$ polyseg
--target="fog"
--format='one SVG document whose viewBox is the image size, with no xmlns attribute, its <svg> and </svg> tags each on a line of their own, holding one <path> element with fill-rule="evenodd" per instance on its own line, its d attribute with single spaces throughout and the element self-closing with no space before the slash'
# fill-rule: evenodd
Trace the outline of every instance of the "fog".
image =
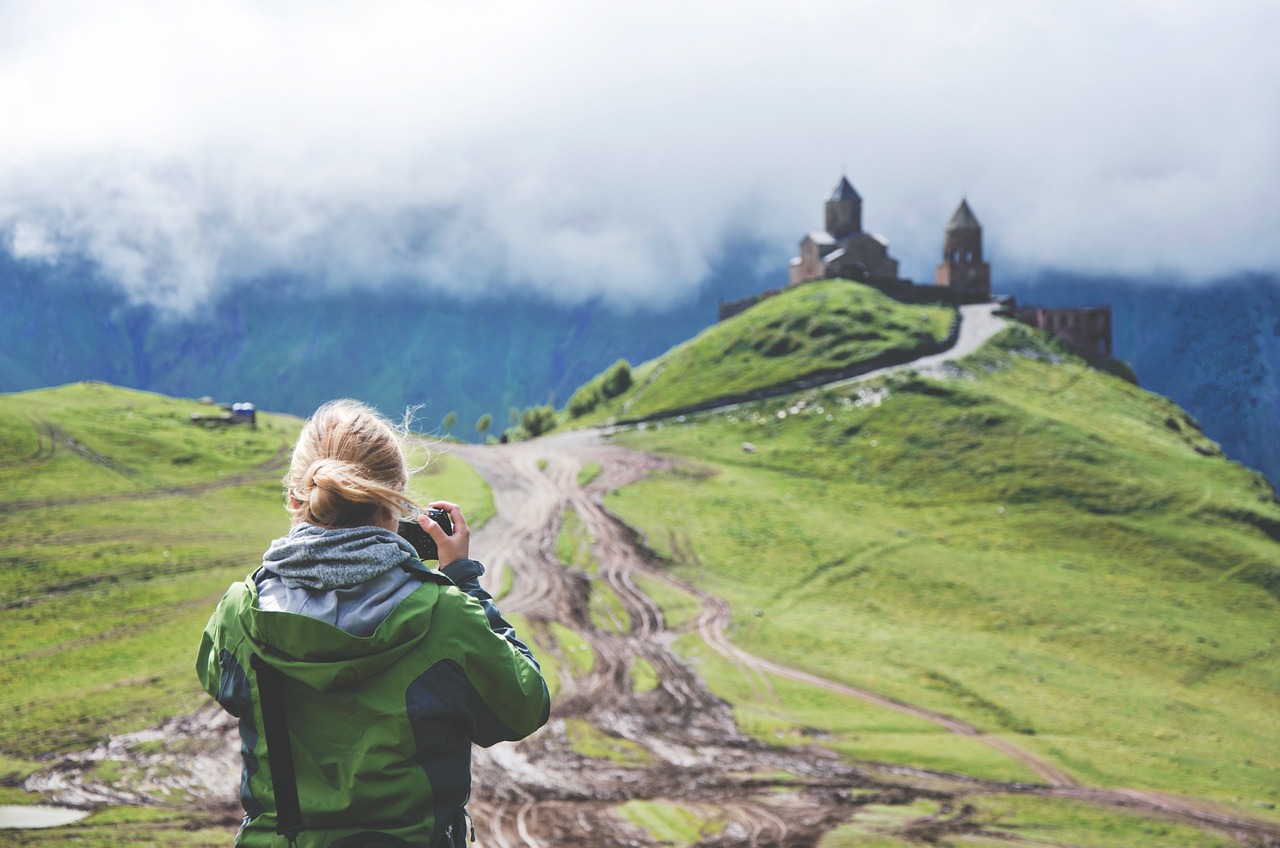
<svg viewBox="0 0 1280 848">
<path fill-rule="evenodd" d="M 1191 282 L 1234 271 L 1280 269 L 1280 54 L 1268 41 L 1280 28 L 1280 3 L 1022 0 L 741 3 L 436 2 L 284 3 L 55 2 L 0 3 L 0 234 L 12 254 L 37 263 L 85 257 L 136 300 L 179 312 L 192 310 L 227 286 L 282 272 L 332 286 L 406 283 L 459 293 L 535 292 L 568 302 L 599 296 L 622 306 L 667 305 L 690 295 L 731 240 L 750 236 L 776 248 L 779 282 L 802 234 L 821 225 L 822 199 L 844 172 L 864 198 L 864 226 L 886 237 L 906 276 L 931 280 L 943 226 L 963 196 L 980 217 L 996 268 L 1168 275 Z"/>
</svg>

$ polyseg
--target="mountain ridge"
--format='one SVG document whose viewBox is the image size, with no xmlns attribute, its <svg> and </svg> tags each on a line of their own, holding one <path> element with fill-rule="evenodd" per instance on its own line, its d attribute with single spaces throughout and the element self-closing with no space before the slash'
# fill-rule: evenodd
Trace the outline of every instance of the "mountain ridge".
<svg viewBox="0 0 1280 848">
<path fill-rule="evenodd" d="M 421 406 L 419 428 L 436 433 L 447 412 L 457 412 L 456 437 L 477 440 L 473 422 L 491 412 L 500 431 L 509 411 L 550 401 L 562 406 L 576 389 L 620 357 L 643 363 L 715 323 L 716 304 L 770 288 L 767 245 L 747 242 L 727 251 L 691 299 L 663 310 L 619 312 L 598 300 L 567 307 L 533 297 L 469 302 L 401 287 L 340 293 L 315 290 L 304 280 L 282 278 L 241 285 L 188 319 L 170 320 L 143 305 L 131 304 L 83 262 L 49 266 L 18 261 L 0 251 L 0 334 L 10 342 L 0 354 L 0 391 L 16 391 L 91 379 L 178 396 L 254 402 L 261 407 L 304 415 L 334 395 L 359 396 L 396 418 L 406 407 Z M 1241 274 L 1204 289 L 1128 279 L 1055 273 L 1021 275 L 995 285 L 1023 302 L 1071 304 L 1099 300 L 1113 303 L 1116 356 L 1133 364 L 1141 383 L 1184 405 L 1231 457 L 1280 480 L 1280 440 L 1274 436 L 1280 416 L 1280 277 Z"/>
</svg>

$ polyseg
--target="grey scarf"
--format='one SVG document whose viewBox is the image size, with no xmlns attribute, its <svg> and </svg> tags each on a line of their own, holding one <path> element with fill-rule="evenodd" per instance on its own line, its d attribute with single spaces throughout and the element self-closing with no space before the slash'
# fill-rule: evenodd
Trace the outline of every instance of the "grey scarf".
<svg viewBox="0 0 1280 848">
<path fill-rule="evenodd" d="M 274 540 L 263 557 L 263 566 L 281 578 L 286 587 L 294 588 L 329 589 L 352 587 L 387 572 L 416 556 L 413 547 L 404 539 L 392 531 L 374 526 L 328 529 L 305 523 L 294 525 L 287 537 Z"/>
</svg>

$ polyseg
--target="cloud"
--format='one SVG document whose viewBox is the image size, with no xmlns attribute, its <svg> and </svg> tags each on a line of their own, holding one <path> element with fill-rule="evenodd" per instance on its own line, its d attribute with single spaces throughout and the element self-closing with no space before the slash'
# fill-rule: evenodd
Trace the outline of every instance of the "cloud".
<svg viewBox="0 0 1280 848">
<path fill-rule="evenodd" d="M 885 236 L 910 277 L 930 279 L 945 222 L 963 194 L 984 223 L 989 253 L 1007 268 L 1057 266 L 1086 271 L 1173 272 L 1192 279 L 1240 269 L 1279 269 L 1280 63 L 1265 38 L 1280 29 L 1280 8 L 1270 1 L 1182 2 L 868 0 L 746 4 L 724 1 L 638 4 L 481 2 L 91 3 L 0 3 L 0 228 L 14 254 L 50 263 L 72 254 L 89 257 L 135 299 L 189 311 L 228 285 L 282 270 L 343 286 L 406 280 L 454 292 L 536 291 L 570 302 L 600 295 L 623 305 L 666 304 L 688 296 L 728 237 L 747 232 L 778 246 L 779 280 L 801 234 L 821 224 L 821 199 L 845 170 L 864 198 L 864 224 Z"/>
</svg>

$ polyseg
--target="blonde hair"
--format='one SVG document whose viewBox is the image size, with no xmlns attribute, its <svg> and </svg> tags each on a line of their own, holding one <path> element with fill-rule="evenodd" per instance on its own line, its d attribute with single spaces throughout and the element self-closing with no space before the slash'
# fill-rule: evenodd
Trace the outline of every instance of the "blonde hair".
<svg viewBox="0 0 1280 848">
<path fill-rule="evenodd" d="M 355 400 L 341 399 L 325 403 L 307 420 L 293 450 L 290 468 L 284 479 L 286 507 L 295 523 L 305 522 L 328 528 L 359 526 L 370 522 L 384 509 L 397 519 L 417 506 L 404 492 L 410 473 L 403 446 L 404 430 L 396 427 L 374 409 Z"/>
</svg>

